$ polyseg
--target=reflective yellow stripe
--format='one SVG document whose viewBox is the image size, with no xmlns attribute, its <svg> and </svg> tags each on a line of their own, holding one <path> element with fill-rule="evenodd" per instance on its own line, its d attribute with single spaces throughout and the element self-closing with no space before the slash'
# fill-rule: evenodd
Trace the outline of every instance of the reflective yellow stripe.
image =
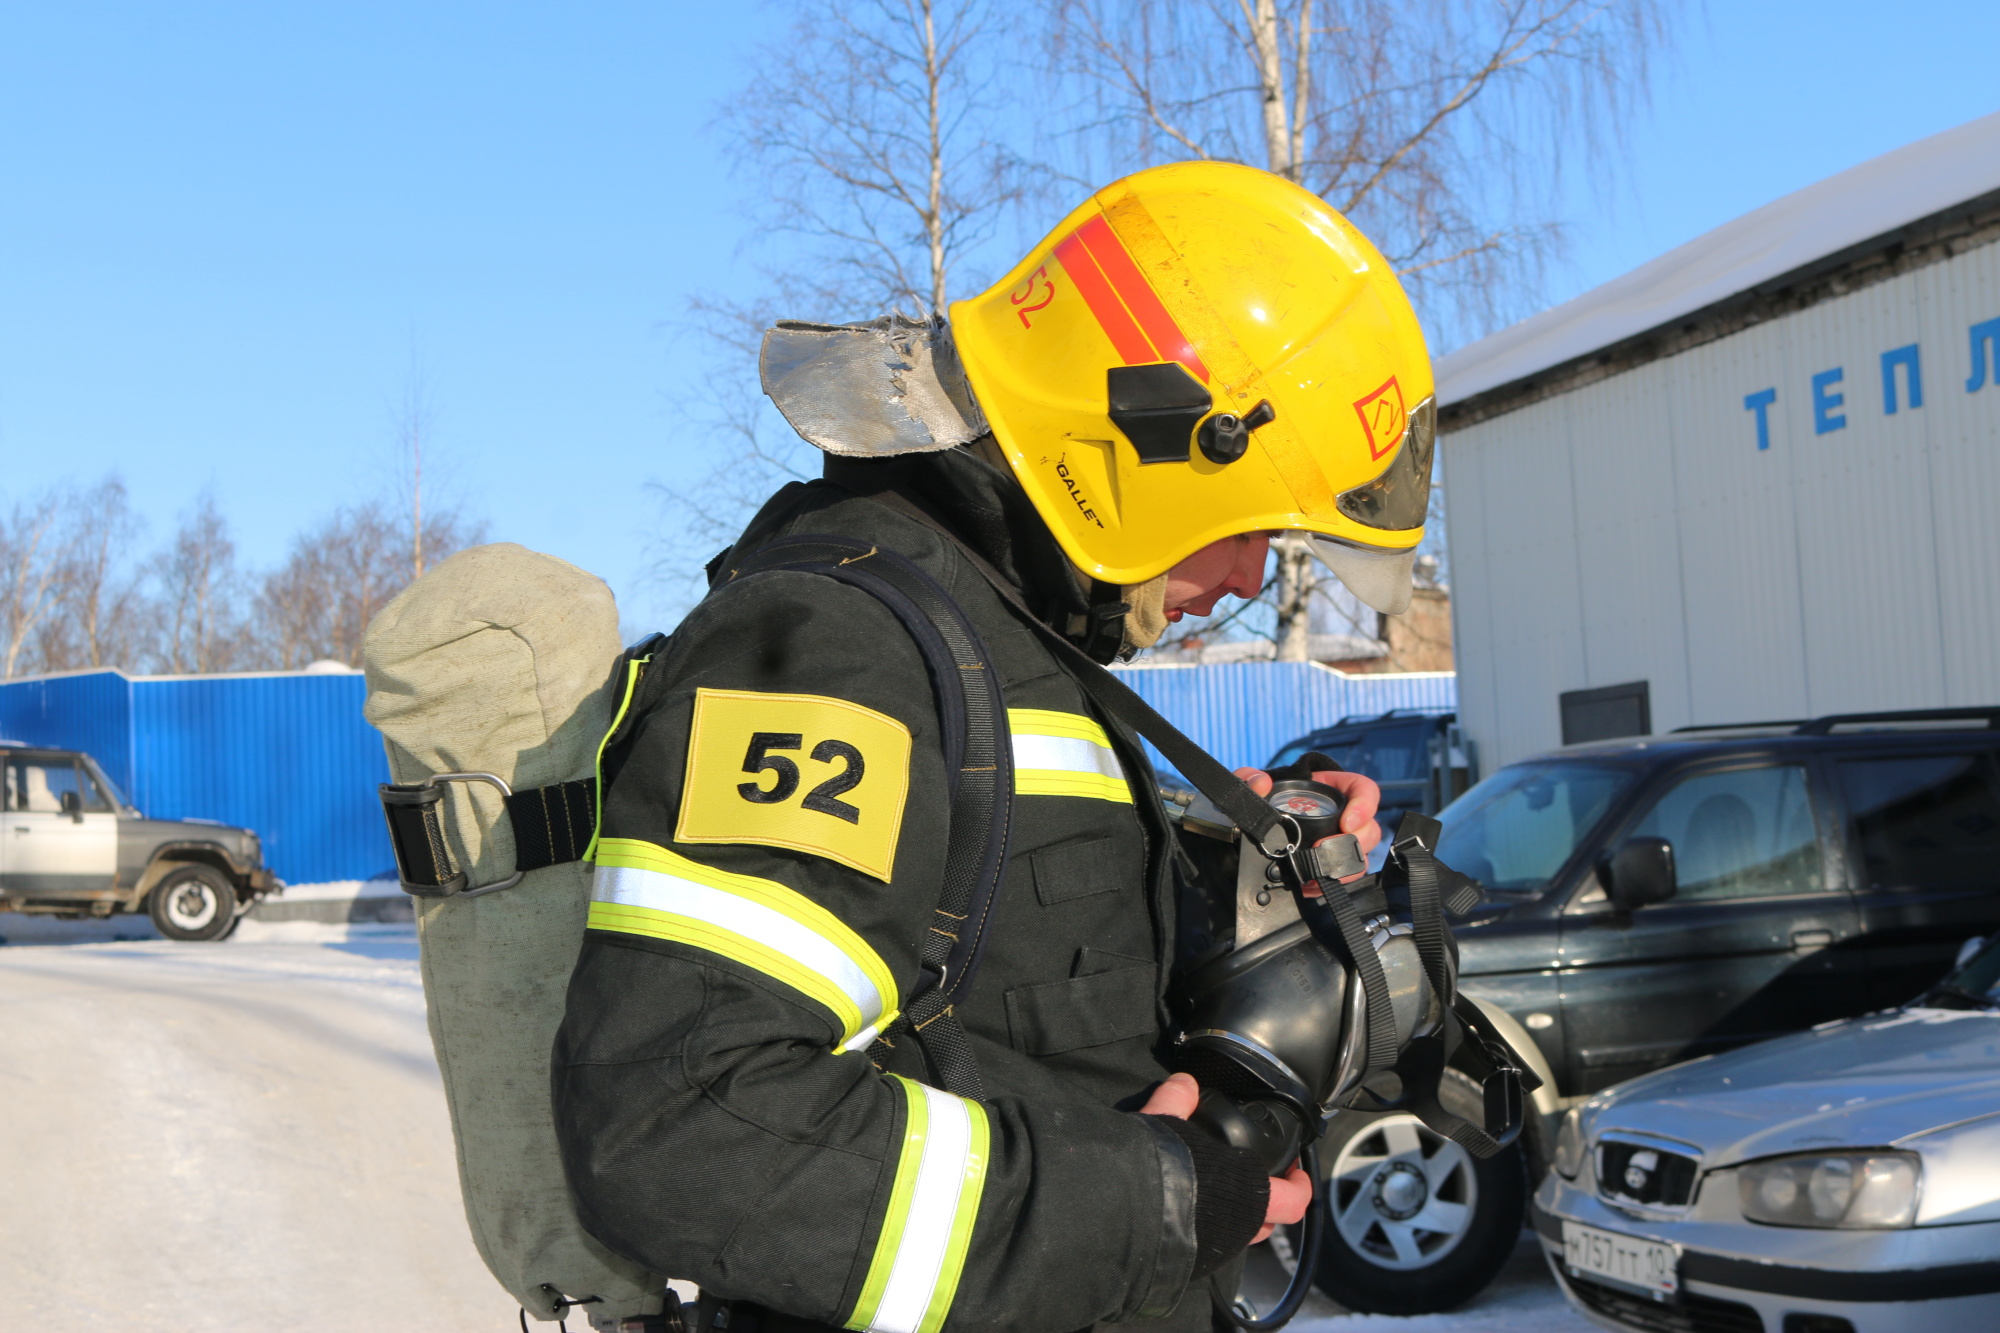
<svg viewBox="0 0 2000 1333">
<path fill-rule="evenodd" d="M 1016 794 L 1081 797 L 1131 804 L 1134 798 L 1103 726 L 1085 716 L 1049 710 L 1009 709 Z"/>
<path fill-rule="evenodd" d="M 1090 741 L 1107 749 L 1111 747 L 1110 739 L 1101 725 L 1087 716 L 1042 709 L 1008 709 L 1009 728 L 1015 735 L 1035 735 L 1070 738 Z"/>
<path fill-rule="evenodd" d="M 937 1333 L 948 1315 L 962 1273 L 983 1189 L 990 1146 L 990 1126 L 983 1105 L 891 1074 L 905 1095 L 907 1111 L 905 1132 L 888 1207 L 862 1292 L 845 1328 L 870 1333 Z"/>
<path fill-rule="evenodd" d="M 588 920 L 589 927 L 671 940 L 713 952 L 782 982 L 832 1011 L 841 1027 L 840 1051 L 864 1049 L 896 1016 L 897 989 L 886 965 L 864 939 L 819 904 L 775 881 L 721 871 L 645 841 L 606 837 L 600 841 Z"/>
<path fill-rule="evenodd" d="M 599 840 L 596 832 L 603 827 L 602 811 L 604 788 L 602 765 L 604 750 L 624 719 L 644 670 L 653 658 L 649 656 L 626 662 L 626 677 L 618 706 L 610 725 L 600 740 L 596 750 L 593 765 L 594 820 L 591 839 L 580 859 L 587 863 L 594 862 Z"/>
</svg>

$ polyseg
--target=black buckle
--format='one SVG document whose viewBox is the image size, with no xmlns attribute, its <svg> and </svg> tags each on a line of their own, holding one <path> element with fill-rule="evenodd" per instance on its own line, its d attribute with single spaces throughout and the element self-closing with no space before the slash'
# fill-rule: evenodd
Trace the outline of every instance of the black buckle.
<svg viewBox="0 0 2000 1333">
<path fill-rule="evenodd" d="M 469 888 L 469 876 L 453 864 L 438 812 L 446 792 L 440 784 L 455 782 L 482 782 L 498 788 L 505 799 L 513 794 L 508 784 L 494 774 L 476 772 L 435 774 L 416 784 L 382 784 L 378 787 L 398 868 L 400 887 L 413 896 L 432 898 L 477 896 L 514 887 L 525 875 L 520 869 L 504 880 Z"/>
</svg>

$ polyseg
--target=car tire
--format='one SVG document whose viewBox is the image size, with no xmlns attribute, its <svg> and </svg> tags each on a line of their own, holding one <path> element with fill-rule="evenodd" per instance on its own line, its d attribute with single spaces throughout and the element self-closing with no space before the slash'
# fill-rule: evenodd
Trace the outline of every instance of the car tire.
<svg viewBox="0 0 2000 1333">
<path fill-rule="evenodd" d="M 197 942 L 221 940 L 231 933 L 237 922 L 237 897 L 233 884 L 219 871 L 206 865 L 188 865 L 170 872 L 148 893 L 148 914 L 161 935 L 174 941 Z"/>
<path fill-rule="evenodd" d="M 1455 1308 L 1484 1290 L 1515 1250 L 1523 1226 L 1527 1194 L 1525 1157 L 1519 1141 L 1492 1158 L 1480 1160 L 1409 1113 L 1349 1114 L 1337 1117 L 1320 1149 L 1329 1215 L 1315 1285 L 1349 1311 L 1395 1315 L 1435 1313 Z M 1440 1098 L 1447 1108 L 1476 1122 L 1482 1113 L 1479 1087 L 1456 1070 L 1447 1070 Z"/>
</svg>

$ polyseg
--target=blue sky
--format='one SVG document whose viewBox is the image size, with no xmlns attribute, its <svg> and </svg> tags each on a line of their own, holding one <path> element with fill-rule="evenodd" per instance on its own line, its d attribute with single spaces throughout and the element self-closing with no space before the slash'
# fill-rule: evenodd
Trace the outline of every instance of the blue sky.
<svg viewBox="0 0 2000 1333">
<path fill-rule="evenodd" d="M 756 275 L 738 256 L 739 194 L 709 127 L 716 104 L 742 81 L 741 54 L 779 24 L 782 8 L 602 0 L 583 5 L 363 1 L 67 3 L 0 10 L 0 503 L 62 480 L 122 473 L 158 539 L 205 485 L 214 489 L 250 566 L 274 563 L 304 525 L 390 485 L 397 406 L 416 378 L 435 412 L 434 450 L 447 494 L 489 518 L 491 534 L 554 552 L 610 579 L 636 629 L 668 616 L 677 596 L 644 580 L 662 518 L 649 482 L 693 479 L 729 446 L 698 427 L 712 394 L 698 350 L 676 331 L 692 292 L 751 293 Z M 1571 296 L 1772 198 L 1911 140 L 2000 108 L 2000 5 L 1939 3 L 1893 11 L 1861 4 L 1733 1 L 1691 15 L 1601 193 L 1578 189 L 1569 216 L 1576 248 L 1548 296 Z"/>
</svg>

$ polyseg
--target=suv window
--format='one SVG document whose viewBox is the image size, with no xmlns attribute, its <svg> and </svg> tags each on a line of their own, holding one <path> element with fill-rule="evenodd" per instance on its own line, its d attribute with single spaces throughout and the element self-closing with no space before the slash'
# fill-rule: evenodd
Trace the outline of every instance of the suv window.
<svg viewBox="0 0 2000 1333">
<path fill-rule="evenodd" d="M 13 757 L 7 761 L 5 809 L 26 813 L 60 813 L 64 794 L 77 791 L 84 808 L 106 809 L 90 788 L 80 785 L 77 767 L 73 759 Z"/>
<path fill-rule="evenodd" d="M 1785 765 L 1695 773 L 1684 777 L 1665 791 L 1631 830 L 1631 835 L 1664 837 L 1674 847 L 1678 901 L 1731 899 L 1820 892 L 1824 885 L 1816 826 L 1803 765 Z"/>
<path fill-rule="evenodd" d="M 1992 757 L 1984 753 L 1855 759 L 1841 762 L 1838 766 L 1870 888 L 1992 882 L 2000 865 L 2000 792 L 1996 787 Z"/>
<path fill-rule="evenodd" d="M 1314 734 L 1285 746 L 1272 761 L 1272 768 L 1290 764 L 1312 749 L 1328 755 L 1345 769 L 1370 775 L 1379 782 L 1426 781 L 1430 770 L 1429 738 L 1437 726 L 1430 718 L 1387 725 L 1372 726 L 1364 730 L 1341 729 Z"/>
<path fill-rule="evenodd" d="M 1510 765 L 1475 786 L 1440 814 L 1439 859 L 1489 888 L 1505 891 L 1541 891 L 1568 860 L 1578 843 L 1604 815 L 1615 796 L 1634 780 L 1630 770 L 1605 766 L 1562 762 Z"/>
</svg>

